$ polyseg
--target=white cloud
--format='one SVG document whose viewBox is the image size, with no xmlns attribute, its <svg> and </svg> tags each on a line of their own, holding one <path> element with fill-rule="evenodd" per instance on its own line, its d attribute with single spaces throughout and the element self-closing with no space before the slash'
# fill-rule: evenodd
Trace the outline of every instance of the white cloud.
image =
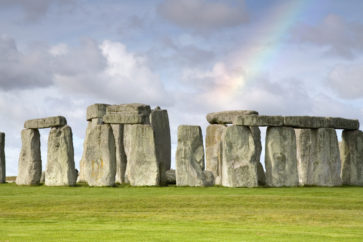
<svg viewBox="0 0 363 242">
<path fill-rule="evenodd" d="M 200 31 L 212 31 L 227 27 L 234 27 L 246 22 L 248 20 L 248 16 L 246 12 L 244 1 L 240 0 L 227 0 L 223 1 L 219 0 L 165 0 L 159 5 L 158 10 L 159 14 L 171 22 L 182 27 Z"/>
</svg>

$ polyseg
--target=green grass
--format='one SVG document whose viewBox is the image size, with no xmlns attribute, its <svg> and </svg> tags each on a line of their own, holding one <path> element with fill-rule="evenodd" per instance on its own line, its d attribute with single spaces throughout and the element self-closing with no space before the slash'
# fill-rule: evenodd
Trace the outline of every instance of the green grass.
<svg viewBox="0 0 363 242">
<path fill-rule="evenodd" d="M 208 188 L 170 187 L 131 187 L 91 188 L 86 186 L 74 187 L 49 187 L 43 186 L 23 187 L 12 184 L 0 184 L 0 241 L 26 241 L 33 240 L 70 241 L 98 241 L 102 240 L 145 241 L 230 241 L 257 240 L 284 241 L 363 241 L 363 188 L 355 187 L 331 188 L 306 187 L 300 188 L 258 188 L 254 189 L 213 187 Z"/>
</svg>

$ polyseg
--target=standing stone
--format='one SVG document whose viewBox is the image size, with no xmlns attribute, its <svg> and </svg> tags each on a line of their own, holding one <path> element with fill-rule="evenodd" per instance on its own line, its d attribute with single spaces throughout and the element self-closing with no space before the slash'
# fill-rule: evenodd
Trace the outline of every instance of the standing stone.
<svg viewBox="0 0 363 242">
<path fill-rule="evenodd" d="M 176 172 L 173 168 L 172 170 L 168 170 L 165 172 L 165 176 L 167 181 L 167 184 L 176 184 Z"/>
<path fill-rule="evenodd" d="M 84 155 L 85 161 L 84 168 L 85 166 L 85 171 L 84 175 L 86 180 L 90 186 L 113 186 L 115 182 L 116 168 L 115 146 L 115 142 L 111 127 L 109 124 L 102 124 L 91 128 L 90 132 L 87 139 L 87 143 L 85 145 Z"/>
<path fill-rule="evenodd" d="M 158 186 L 160 183 L 160 175 L 159 164 L 156 153 L 155 138 L 153 128 L 149 125 L 130 125 L 128 128 L 128 137 L 132 137 L 128 140 L 127 167 L 128 171 L 127 176 L 130 185 L 135 186 Z"/>
<path fill-rule="evenodd" d="M 40 181 L 42 170 L 42 165 L 40 147 L 40 135 L 38 129 L 23 129 L 21 133 L 22 142 L 22 146 L 19 159 L 18 168 L 18 175 L 16 179 L 16 185 L 38 185 Z"/>
<path fill-rule="evenodd" d="M 73 140 L 72 130 L 68 125 L 60 128 L 52 128 L 49 135 L 48 140 L 47 166 L 45 173 L 45 185 L 50 186 L 74 186 L 76 182 L 77 177 L 75 171 L 74 157 Z"/>
<path fill-rule="evenodd" d="M 5 133 L 0 132 L 0 183 L 5 183 L 6 181 L 6 170 L 5 153 Z"/>
<path fill-rule="evenodd" d="M 341 159 L 342 163 L 341 176 L 343 184 L 352 185 L 363 186 L 363 132 L 358 130 L 354 131 L 350 131 L 344 130 L 342 134 L 341 153 Z"/>
<path fill-rule="evenodd" d="M 340 159 L 339 147 L 335 129 L 329 128 L 322 128 L 318 129 L 310 129 L 298 130 L 296 131 L 297 137 L 297 145 L 299 180 L 300 185 L 332 186 L 338 186 L 342 184 L 340 176 L 340 166 L 341 168 Z"/>
<path fill-rule="evenodd" d="M 221 185 L 222 165 L 222 137 L 224 132 L 227 127 L 224 125 L 220 125 L 216 124 L 218 125 L 209 125 L 206 130 L 206 136 L 205 140 L 206 144 L 206 170 L 210 171 L 213 173 L 215 180 L 215 184 L 217 185 Z"/>
<path fill-rule="evenodd" d="M 42 184 L 46 183 L 45 182 L 45 171 L 42 171 L 40 182 Z"/>
<path fill-rule="evenodd" d="M 266 152 L 265 156 L 266 176 L 266 182 L 268 186 L 276 187 L 289 186 L 298 186 L 297 158 L 296 153 L 296 138 L 294 129 L 289 127 L 268 127 L 266 137 Z"/>
<path fill-rule="evenodd" d="M 259 130 L 244 126 L 233 125 L 228 127 L 227 127 L 224 133 L 222 145 L 223 149 L 222 154 L 222 185 L 228 187 L 258 187 L 258 175 L 257 167 L 259 162 L 261 151 L 261 143 L 257 136 L 259 136 Z"/>
<path fill-rule="evenodd" d="M 116 183 L 124 184 L 126 182 L 125 177 L 126 168 L 127 164 L 127 160 L 126 155 L 124 149 L 124 134 L 123 136 L 124 130 L 124 125 L 120 124 L 113 124 L 111 125 L 115 141 L 116 159 Z"/>
<path fill-rule="evenodd" d="M 182 125 L 178 127 L 178 142 L 176 154 L 176 186 L 206 186 L 211 185 L 210 177 L 214 175 L 208 171 L 204 171 L 204 152 L 202 132 L 200 126 Z"/>
<path fill-rule="evenodd" d="M 167 110 L 162 110 L 158 109 L 154 109 L 151 113 L 150 118 L 151 125 L 154 131 L 155 139 L 155 143 L 157 159 L 159 163 L 160 177 L 160 185 L 167 185 L 167 179 L 165 175 L 165 171 L 170 170 L 171 164 L 171 142 L 169 122 L 168 114 Z"/>
<path fill-rule="evenodd" d="M 80 161 L 80 169 L 79 174 L 77 179 L 77 183 L 80 183 L 87 182 L 86 179 L 85 175 L 86 165 L 86 146 L 87 148 L 89 134 L 92 128 L 92 121 L 88 121 L 88 124 L 86 129 L 86 133 L 83 145 L 83 152 L 82 157 Z"/>
<path fill-rule="evenodd" d="M 263 167 L 261 163 L 262 162 L 258 162 L 257 167 L 258 181 L 258 185 L 262 186 L 266 185 L 266 181 L 265 172 Z"/>
</svg>

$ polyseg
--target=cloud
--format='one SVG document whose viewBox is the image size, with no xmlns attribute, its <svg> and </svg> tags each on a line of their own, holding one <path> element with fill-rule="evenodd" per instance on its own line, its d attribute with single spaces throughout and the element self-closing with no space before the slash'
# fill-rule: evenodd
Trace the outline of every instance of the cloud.
<svg viewBox="0 0 363 242">
<path fill-rule="evenodd" d="M 327 83 L 341 98 L 348 99 L 354 99 L 363 98 L 363 87 L 362 83 L 363 71 L 363 63 L 355 63 L 348 65 L 338 65 L 333 68 L 328 77 Z"/>
<path fill-rule="evenodd" d="M 219 0 L 165 0 L 159 5 L 157 10 L 160 15 L 169 21 L 181 27 L 203 32 L 207 32 L 224 28 L 237 26 L 248 21 L 248 16 L 245 7 L 244 1 L 240 0 L 229 0 L 225 1 Z"/>
<path fill-rule="evenodd" d="M 74 0 L 30 0 L 32 1 L 26 0 L 3 0 L 1 1 L 0 2 L 0 9 L 13 8 L 17 8 L 23 11 L 24 15 L 24 20 L 27 21 L 33 22 L 38 20 L 42 17 L 46 15 L 48 11 L 51 6 L 56 4 L 60 6 L 68 5 L 74 2 Z"/>
<path fill-rule="evenodd" d="M 315 26 L 309 25 L 303 25 L 294 30 L 293 35 L 293 39 L 302 43 L 312 44 L 317 46 L 326 48 L 325 53 L 330 55 L 343 57 L 344 58 L 351 59 L 357 56 L 357 54 L 363 52 L 363 24 L 356 22 L 349 22 L 342 17 L 335 15 L 331 14 L 326 17 L 322 22 Z"/>
</svg>

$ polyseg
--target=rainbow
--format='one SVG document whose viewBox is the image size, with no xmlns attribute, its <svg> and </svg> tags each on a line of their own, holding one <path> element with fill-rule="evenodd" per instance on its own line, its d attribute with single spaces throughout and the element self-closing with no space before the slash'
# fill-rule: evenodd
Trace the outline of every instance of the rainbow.
<svg viewBox="0 0 363 242">
<path fill-rule="evenodd" d="M 221 99 L 225 101 L 232 100 L 243 91 L 243 88 L 249 83 L 255 81 L 258 76 L 264 68 L 274 61 L 285 44 L 288 33 L 292 26 L 297 22 L 298 18 L 307 5 L 308 0 L 289 0 L 282 2 L 270 10 L 260 23 L 259 22 L 255 28 L 254 34 L 241 49 L 240 52 L 241 53 L 235 61 L 237 63 L 242 63 L 239 69 L 236 73 L 220 75 L 216 75 L 216 78 L 223 78 L 216 81 L 217 82 L 214 89 L 211 94 L 216 98 Z M 225 68 L 222 63 L 217 63 L 214 69 L 217 69 L 216 73 L 223 73 L 221 69 Z M 256 43 L 261 43 L 261 41 L 265 41 L 265 47 L 257 47 Z"/>
</svg>

